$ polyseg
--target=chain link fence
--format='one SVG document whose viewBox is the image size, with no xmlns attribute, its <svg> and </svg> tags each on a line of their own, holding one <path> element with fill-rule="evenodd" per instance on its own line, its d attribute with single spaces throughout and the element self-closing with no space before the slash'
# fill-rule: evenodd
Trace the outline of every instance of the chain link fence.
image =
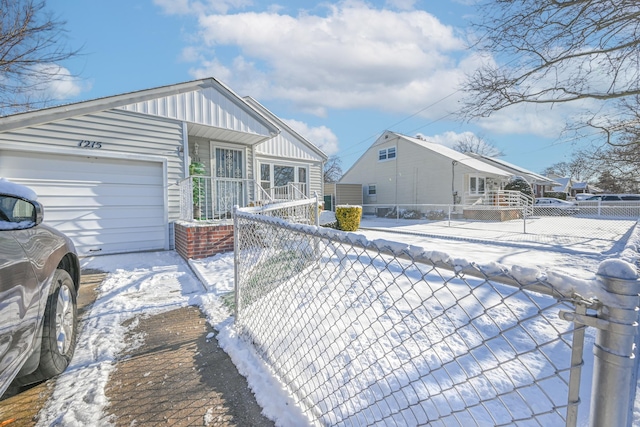
<svg viewBox="0 0 640 427">
<path fill-rule="evenodd" d="M 239 333 L 249 340 L 314 423 L 321 425 L 431 425 L 435 426 L 504 425 L 574 426 L 581 420 L 591 420 L 591 425 L 628 425 L 633 401 L 637 324 L 638 282 L 626 261 L 608 271 L 624 276 L 611 287 L 606 276 L 588 282 L 520 267 L 481 266 L 465 259 L 454 259 L 439 252 L 388 241 L 369 241 L 358 235 L 307 225 L 317 210 L 317 202 L 306 210 L 310 217 L 295 224 L 279 215 L 277 208 L 235 212 L 236 257 L 235 320 Z M 585 335 L 597 346 L 591 372 L 580 373 L 584 362 Z M 579 405 L 587 399 L 581 377 L 597 391 L 590 405 Z"/>
<path fill-rule="evenodd" d="M 597 252 L 606 252 L 635 226 L 640 216 L 640 204 L 636 202 L 617 202 L 623 205 L 609 206 L 601 202 L 579 202 L 561 207 L 538 206 L 530 207 L 510 207 L 447 205 L 363 205 L 363 228 L 384 228 L 389 232 L 401 226 L 403 232 L 444 237 L 459 238 L 463 235 L 466 240 L 481 239 L 485 231 L 494 231 L 492 241 L 546 243 L 551 240 L 561 243 L 564 247 L 578 251 Z"/>
</svg>

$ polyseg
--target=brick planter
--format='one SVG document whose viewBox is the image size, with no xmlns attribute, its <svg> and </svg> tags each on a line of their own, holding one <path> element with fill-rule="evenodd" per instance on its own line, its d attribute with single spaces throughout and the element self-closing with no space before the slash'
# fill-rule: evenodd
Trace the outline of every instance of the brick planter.
<svg viewBox="0 0 640 427">
<path fill-rule="evenodd" d="M 176 250 L 184 259 L 197 259 L 209 257 L 219 253 L 223 253 L 233 251 L 234 247 L 234 233 L 232 224 L 220 224 L 189 222 L 185 222 L 179 221 L 174 224 L 174 233 Z"/>
</svg>

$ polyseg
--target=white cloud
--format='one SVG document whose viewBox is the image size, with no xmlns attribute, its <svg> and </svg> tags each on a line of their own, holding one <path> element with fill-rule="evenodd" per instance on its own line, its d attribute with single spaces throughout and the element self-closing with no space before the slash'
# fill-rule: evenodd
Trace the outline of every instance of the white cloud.
<svg viewBox="0 0 640 427">
<path fill-rule="evenodd" d="M 183 57 L 196 61 L 191 73 L 196 77 L 213 76 L 219 78 L 242 94 L 250 94 L 260 100 L 281 99 L 292 101 L 302 111 L 323 115 L 330 109 L 372 108 L 403 113 L 416 111 L 436 100 L 455 92 L 464 73 L 451 56 L 464 54 L 462 41 L 456 37 L 454 29 L 441 23 L 436 17 L 424 11 L 414 10 L 397 11 L 378 9 L 359 1 L 350 1 L 319 7 L 313 11 L 301 12 L 294 16 L 279 13 L 276 7 L 267 12 L 247 12 L 231 14 L 207 13 L 189 3 L 198 17 L 200 43 L 185 50 Z M 440 105 L 438 110 L 428 110 L 423 114 L 438 117 L 445 108 L 457 108 L 453 97 L 446 105 Z M 394 7 L 406 9 L 412 7 L 413 1 L 394 0 Z M 156 0 L 156 4 L 164 4 L 169 0 Z M 164 10 L 170 13 L 172 9 L 167 6 Z M 231 58 L 227 56 L 229 51 L 234 51 Z"/>
<path fill-rule="evenodd" d="M 88 89 L 77 76 L 73 76 L 67 68 L 54 64 L 39 64 L 34 67 L 35 71 L 31 83 L 31 90 L 36 97 L 41 99 L 62 100 L 70 99 L 76 97 L 82 92 Z"/>
<path fill-rule="evenodd" d="M 466 139 L 472 139 L 478 137 L 472 132 L 468 131 L 460 133 L 450 131 L 440 134 L 432 136 L 426 136 L 418 133 L 419 136 L 428 141 L 433 142 L 452 148 L 460 141 Z"/>
<path fill-rule="evenodd" d="M 288 9 L 276 5 L 267 7 L 265 11 L 244 11 L 251 3 L 245 0 L 207 1 L 179 0 L 154 0 L 165 12 L 176 14 L 190 13 L 197 17 L 194 43 L 183 50 L 182 60 L 194 63 L 190 71 L 195 78 L 216 77 L 242 95 L 249 95 L 263 102 L 276 99 L 292 102 L 299 111 L 326 118 L 331 110 L 368 109 L 411 115 L 419 111 L 420 116 L 430 120 L 441 119 L 458 110 L 463 93 L 459 85 L 482 63 L 494 59 L 467 50 L 457 29 L 443 24 L 437 17 L 423 10 L 415 10 L 415 0 L 385 0 L 386 8 L 378 8 L 359 0 L 351 0 L 315 5 L 313 9 L 287 14 Z M 488 132 L 501 134 L 512 133 L 557 137 L 564 127 L 564 113 L 573 114 L 576 109 L 556 106 L 552 109 L 516 107 L 494 113 L 490 118 L 479 120 L 478 125 Z"/>
<path fill-rule="evenodd" d="M 336 154 L 339 150 L 337 137 L 330 129 L 325 126 L 313 127 L 309 127 L 306 123 L 292 119 L 283 119 L 283 121 L 295 131 L 318 147 L 326 154 L 329 156 Z"/>
</svg>

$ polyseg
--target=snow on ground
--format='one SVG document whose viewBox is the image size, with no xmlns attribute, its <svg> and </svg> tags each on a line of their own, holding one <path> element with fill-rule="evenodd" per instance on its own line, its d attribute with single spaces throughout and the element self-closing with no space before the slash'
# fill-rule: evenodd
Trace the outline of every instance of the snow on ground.
<svg viewBox="0 0 640 427">
<path fill-rule="evenodd" d="M 204 260 L 191 261 L 190 265 L 174 252 L 149 253 L 103 256 L 82 259 L 82 267 L 102 270 L 110 273 L 99 288 L 96 301 L 86 316 L 74 358 L 69 368 L 57 379 L 54 394 L 40 414 L 38 425 L 95 426 L 111 425 L 113 421 L 105 418 L 104 411 L 106 405 L 105 386 L 119 356 L 128 344 L 123 340 L 128 330 L 134 327 L 136 317 L 154 315 L 187 305 L 199 305 L 212 325 L 220 331 L 218 335 L 219 344 L 229 354 L 241 373 L 245 375 L 265 415 L 281 426 L 297 426 L 306 424 L 307 420 L 258 357 L 250 345 L 237 336 L 232 327 L 232 319 L 219 298 L 233 289 L 233 254 L 218 255 Z M 384 233 L 378 230 L 360 232 L 371 239 L 382 237 L 449 253 L 455 256 L 482 263 L 497 262 L 508 265 L 517 264 L 550 268 L 572 269 L 572 274 L 588 277 L 596 273 L 598 264 L 607 256 L 600 252 L 591 254 L 568 251 L 553 251 L 524 245 L 499 243 L 495 244 L 428 238 L 412 230 L 413 235 Z M 133 323 L 126 327 L 122 323 L 132 319 Z"/>
</svg>

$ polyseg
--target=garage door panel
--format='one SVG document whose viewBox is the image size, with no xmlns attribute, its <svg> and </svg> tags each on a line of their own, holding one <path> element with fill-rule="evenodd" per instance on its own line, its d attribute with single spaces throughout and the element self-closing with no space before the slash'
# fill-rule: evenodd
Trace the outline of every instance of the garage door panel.
<svg viewBox="0 0 640 427">
<path fill-rule="evenodd" d="M 48 219 L 48 224 L 65 233 L 69 233 L 75 230 L 100 230 L 104 234 L 113 230 L 124 230 L 124 232 L 133 228 L 141 229 L 144 228 L 152 232 L 157 227 L 164 227 L 164 220 L 156 218 L 141 218 L 133 219 L 127 222 L 126 226 L 122 226 L 122 221 L 118 219 L 107 220 L 103 219 L 94 220 L 84 218 L 73 220 L 66 219 L 57 221 Z"/>
<path fill-rule="evenodd" d="M 83 183 L 62 185 L 54 182 L 50 183 L 43 183 L 24 181 L 26 185 L 33 189 L 39 194 L 45 195 L 45 198 L 47 194 L 62 195 L 66 194 L 81 197 L 97 197 L 112 196 L 116 197 L 121 196 L 125 196 L 130 193 L 141 194 L 145 194 L 157 198 L 163 196 L 163 189 L 161 185 L 156 184 L 126 183 L 128 184 L 98 183 L 91 184 Z"/>
<path fill-rule="evenodd" d="M 38 200 L 45 208 L 45 222 L 68 235 L 74 242 L 80 255 L 89 255 L 164 249 L 168 247 L 163 166 L 161 162 L 155 162 L 124 159 L 98 159 L 85 156 L 65 156 L 52 154 L 24 153 L 9 151 L 0 151 L 0 168 L 3 176 L 15 182 L 29 186 L 38 194 Z"/>
<path fill-rule="evenodd" d="M 125 208 L 133 206 L 142 206 L 162 208 L 163 204 L 158 202 L 159 196 L 147 195 L 130 195 L 112 196 L 101 196 L 96 198 L 82 197 L 74 195 L 62 195 L 55 197 L 38 197 L 38 201 L 48 208 L 65 207 L 69 206 L 74 207 L 85 207 L 95 209 L 99 209 L 104 206 Z"/>
<path fill-rule="evenodd" d="M 164 224 L 164 219 L 157 215 L 157 207 L 152 206 L 148 207 L 141 206 L 136 208 L 128 206 L 129 207 L 103 207 L 100 209 L 94 209 L 86 207 L 70 209 L 58 208 L 47 208 L 45 214 L 48 222 L 63 221 L 81 221 L 85 220 L 100 221 L 119 220 L 121 224 L 123 219 L 127 219 L 131 220 L 140 219 L 147 221 L 158 220 Z"/>
<path fill-rule="evenodd" d="M 39 182 L 57 182 L 71 185 L 88 184 L 120 183 L 122 184 L 137 183 L 161 185 L 164 180 L 154 172 L 159 163 L 151 162 L 145 162 L 123 159 L 100 159 L 77 156 L 64 156 L 35 153 L 30 153 L 25 156 L 0 156 L 0 168 L 4 174 L 11 174 L 11 176 L 19 176 L 21 171 L 27 170 L 31 173 L 25 178 Z M 105 175 L 105 169 L 109 169 L 113 172 Z M 76 179 L 75 176 L 81 176 L 81 179 Z"/>
</svg>

